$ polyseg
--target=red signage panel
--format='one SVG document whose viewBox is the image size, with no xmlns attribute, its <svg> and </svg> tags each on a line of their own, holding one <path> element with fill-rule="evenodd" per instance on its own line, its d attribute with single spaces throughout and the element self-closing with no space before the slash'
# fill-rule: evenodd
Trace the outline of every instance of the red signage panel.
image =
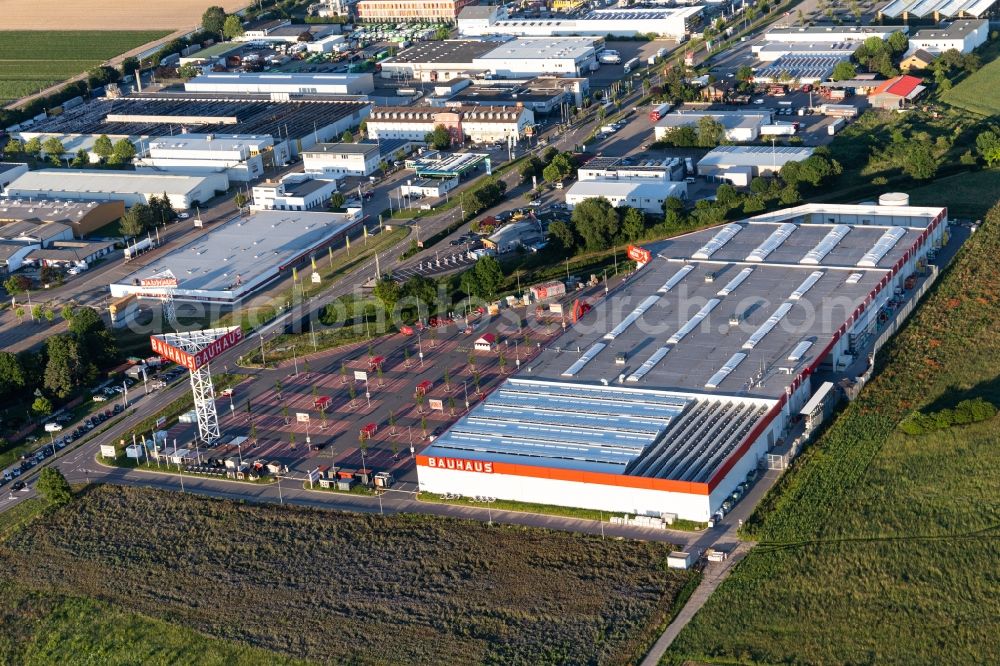
<svg viewBox="0 0 1000 666">
<path fill-rule="evenodd" d="M 493 462 L 429 456 L 427 459 L 427 466 L 433 468 L 439 468 L 451 470 L 475 472 L 491 474 L 494 472 L 493 466 Z"/>
<path fill-rule="evenodd" d="M 243 338 L 243 333 L 242 328 L 236 327 L 208 344 L 200 351 L 194 355 L 195 368 L 208 364 L 211 360 L 241 342 Z"/>
<path fill-rule="evenodd" d="M 629 259 L 643 264 L 651 262 L 651 252 L 644 248 L 638 246 L 630 245 L 628 248 L 627 255 Z"/>
<path fill-rule="evenodd" d="M 176 363 L 191 370 L 196 368 L 194 357 L 189 353 L 183 350 L 173 346 L 155 337 L 151 337 L 151 345 L 153 352 L 164 358 Z"/>
<path fill-rule="evenodd" d="M 140 279 L 139 285 L 142 287 L 169 287 L 176 288 L 179 284 L 177 278 L 154 278 Z"/>
</svg>

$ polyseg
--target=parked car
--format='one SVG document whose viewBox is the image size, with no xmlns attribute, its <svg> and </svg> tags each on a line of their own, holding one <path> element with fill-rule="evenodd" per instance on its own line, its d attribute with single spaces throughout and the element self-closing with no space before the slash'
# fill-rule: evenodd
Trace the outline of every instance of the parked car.
<svg viewBox="0 0 1000 666">
<path fill-rule="evenodd" d="M 47 433 L 48 432 L 52 433 L 61 431 L 63 428 L 63 426 L 57 422 L 50 422 L 45 424 L 44 429 Z"/>
<path fill-rule="evenodd" d="M 108 399 L 105 395 L 101 394 L 96 394 L 92 396 L 92 400 L 95 402 L 104 402 Z"/>
</svg>

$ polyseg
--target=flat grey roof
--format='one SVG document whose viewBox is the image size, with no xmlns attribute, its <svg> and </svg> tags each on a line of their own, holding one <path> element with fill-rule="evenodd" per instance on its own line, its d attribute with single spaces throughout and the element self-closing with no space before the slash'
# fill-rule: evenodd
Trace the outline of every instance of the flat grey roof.
<svg viewBox="0 0 1000 666">
<path fill-rule="evenodd" d="M 255 212 L 222 224 L 203 236 L 175 250 L 119 280 L 119 284 L 131 286 L 134 280 L 156 276 L 170 270 L 179 280 L 178 292 L 201 290 L 213 292 L 239 291 L 238 280 L 248 292 L 260 279 L 273 274 L 290 261 L 360 221 L 344 213 L 333 213 L 269 210 Z"/>
<path fill-rule="evenodd" d="M 379 147 L 377 143 L 319 143 L 307 150 L 303 150 L 303 154 L 318 153 L 347 154 L 364 154 L 375 153 L 379 152 Z"/>
<path fill-rule="evenodd" d="M 7 162 L 0 162 L 0 173 L 2 173 L 22 167 L 27 166 L 27 163 Z"/>
<path fill-rule="evenodd" d="M 82 192 L 135 193 L 166 192 L 172 194 L 186 194 L 202 186 L 206 182 L 206 177 L 168 173 L 158 173 L 126 171 L 70 169 L 42 169 L 28 172 L 15 179 L 8 188 L 12 191 L 23 190 L 37 190 L 49 199 L 58 199 L 61 191 Z"/>
<path fill-rule="evenodd" d="M 385 63 L 447 63 L 470 64 L 475 59 L 488 53 L 497 47 L 497 43 L 475 40 L 446 40 L 438 42 L 431 41 L 419 43 L 386 60 Z"/>
<path fill-rule="evenodd" d="M 957 39 L 962 38 L 989 22 L 985 19 L 962 19 L 955 21 L 943 28 L 929 28 L 918 30 L 910 39 Z"/>
<path fill-rule="evenodd" d="M 813 147 L 741 146 L 719 146 L 710 151 L 698 161 L 699 166 L 718 165 L 747 165 L 751 166 L 775 164 L 783 164 L 789 161 L 800 161 L 806 159 L 812 155 L 814 151 Z"/>
</svg>

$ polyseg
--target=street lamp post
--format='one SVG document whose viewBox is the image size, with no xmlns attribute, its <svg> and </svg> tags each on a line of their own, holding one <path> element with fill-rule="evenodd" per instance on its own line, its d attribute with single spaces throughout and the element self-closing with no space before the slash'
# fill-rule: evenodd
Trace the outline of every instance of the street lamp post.
<svg viewBox="0 0 1000 666">
<path fill-rule="evenodd" d="M 266 366 L 266 360 L 265 356 L 264 343 L 262 333 L 259 333 L 260 344 L 261 348 L 262 362 L 262 367 Z"/>
</svg>

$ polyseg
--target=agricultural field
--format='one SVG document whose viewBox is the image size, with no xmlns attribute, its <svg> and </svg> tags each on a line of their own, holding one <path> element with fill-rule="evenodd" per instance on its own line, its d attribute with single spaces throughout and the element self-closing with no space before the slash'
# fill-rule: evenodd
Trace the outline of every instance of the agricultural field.
<svg viewBox="0 0 1000 666">
<path fill-rule="evenodd" d="M 100 31 L 117 29 L 123 26 L 142 26 L 146 29 L 165 30 L 169 32 L 180 29 L 194 28 L 199 24 L 202 13 L 211 4 L 222 6 L 229 13 L 245 7 L 248 3 L 230 0 L 212 3 L 202 0 L 174 0 L 170 2 L 135 2 L 131 0 L 75 0 L 71 2 L 62 2 L 58 0 L 3 0 L 3 24 L 5 30 L 27 30 L 48 31 L 54 26 L 71 26 L 75 29 Z"/>
<path fill-rule="evenodd" d="M 994 59 L 950 89 L 942 94 L 942 100 L 951 105 L 980 115 L 991 116 L 1000 114 L 1000 59 Z"/>
<path fill-rule="evenodd" d="M 166 32 L 159 30 L 125 31 L 116 30 L 100 31 L 56 31 L 2 30 L 0 34 L 0 102 L 13 100 L 31 94 L 81 73 L 110 59 L 164 36 Z M 4 27 L 9 27 L 5 20 Z"/>
<path fill-rule="evenodd" d="M 5 626 L 16 626 L 30 634 L 1 644 L 0 661 L 8 663 L 59 662 L 72 649 L 89 651 L 88 634 L 98 634 L 118 616 L 152 642 L 137 654 L 125 652 L 129 639 L 106 636 L 93 640 L 104 655 L 88 663 L 147 663 L 142 654 L 156 654 L 161 663 L 244 663 L 234 649 L 271 650 L 286 658 L 357 663 L 634 663 L 660 631 L 685 583 L 695 583 L 694 574 L 666 569 L 669 546 L 414 515 L 384 517 L 232 503 L 182 494 L 113 486 L 90 486 L 69 506 L 45 513 L 0 542 L 0 608 Z M 172 659 L 168 656 L 183 648 L 181 627 L 212 639 L 212 656 Z M 88 612 L 94 608 L 110 608 L 110 618 Z"/>
<path fill-rule="evenodd" d="M 967 172 L 938 179 L 928 184 L 909 190 L 911 205 L 947 205 L 950 216 L 958 216 L 970 219 L 982 219 L 992 202 L 1000 200 L 1000 169 L 983 169 L 979 171 Z"/>
<path fill-rule="evenodd" d="M 719 663 L 813 663 L 972 664 L 997 663 L 1000 653 L 995 638 L 1000 629 L 1000 499 L 1000 419 L 916 436 L 905 435 L 895 427 L 912 410 L 936 411 L 976 396 L 1000 405 L 1000 278 L 994 267 L 1000 249 L 1000 206 L 995 206 L 905 328 L 880 355 L 881 372 L 805 453 L 752 515 L 745 530 L 760 543 L 735 570 L 673 644 L 666 660 L 674 664 L 689 660 Z"/>
</svg>

